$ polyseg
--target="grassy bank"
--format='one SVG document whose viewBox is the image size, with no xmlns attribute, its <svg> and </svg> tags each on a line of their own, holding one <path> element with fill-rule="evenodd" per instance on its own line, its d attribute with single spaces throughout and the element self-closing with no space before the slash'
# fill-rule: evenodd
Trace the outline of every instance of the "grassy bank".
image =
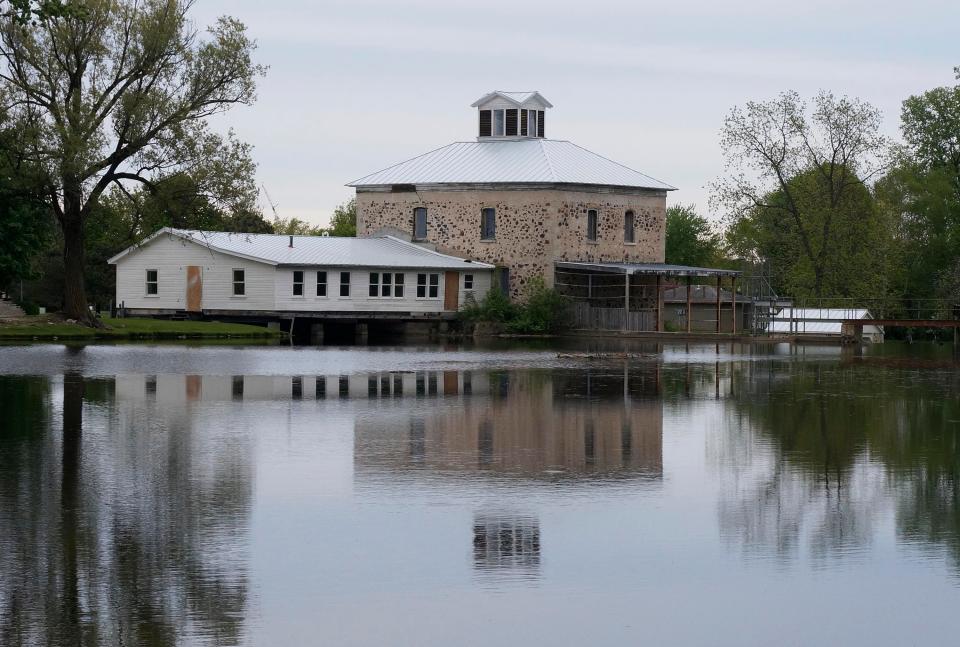
<svg viewBox="0 0 960 647">
<path fill-rule="evenodd" d="M 47 317 L 30 317 L 7 323 L 0 323 L 0 339 L 13 340 L 55 340 L 134 339 L 212 339 L 235 338 L 271 338 L 284 335 L 276 331 L 272 331 L 262 327 L 244 324 L 196 321 L 177 321 L 146 319 L 122 319 L 102 318 L 105 328 L 95 329 Z"/>
</svg>

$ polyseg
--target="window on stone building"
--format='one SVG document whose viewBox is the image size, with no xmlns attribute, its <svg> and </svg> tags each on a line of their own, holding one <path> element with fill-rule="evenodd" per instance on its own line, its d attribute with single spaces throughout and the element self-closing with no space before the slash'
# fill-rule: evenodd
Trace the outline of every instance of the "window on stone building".
<svg viewBox="0 0 960 647">
<path fill-rule="evenodd" d="M 598 213 L 596 209 L 589 209 L 587 212 L 587 240 L 592 241 L 597 241 L 597 227 Z"/>
<path fill-rule="evenodd" d="M 416 240 L 423 240 L 427 238 L 427 209 L 423 207 L 418 207 L 414 209 L 414 227 L 413 238 Z"/>
<path fill-rule="evenodd" d="M 624 222 L 624 243 L 635 243 L 635 216 L 632 210 L 625 211 Z"/>
<path fill-rule="evenodd" d="M 481 240 L 494 240 L 496 237 L 496 216 L 494 208 L 483 208 L 481 215 Z"/>
</svg>

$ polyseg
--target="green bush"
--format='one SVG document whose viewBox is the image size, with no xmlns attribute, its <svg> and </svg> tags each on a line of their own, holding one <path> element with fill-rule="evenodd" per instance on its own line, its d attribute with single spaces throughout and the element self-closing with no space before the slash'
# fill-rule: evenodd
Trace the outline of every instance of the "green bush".
<svg viewBox="0 0 960 647">
<path fill-rule="evenodd" d="M 567 299 L 554 290 L 547 288 L 542 278 L 532 280 L 527 290 L 527 298 L 524 304 L 517 305 L 510 302 L 508 297 L 497 287 L 491 289 L 480 304 L 468 304 L 461 311 L 461 315 L 467 320 L 502 323 L 507 331 L 517 334 L 547 334 L 554 333 L 566 327 L 569 321 L 569 304 Z"/>
<path fill-rule="evenodd" d="M 479 304 L 475 302 L 467 304 L 461 309 L 461 316 L 468 320 L 505 323 L 513 319 L 516 315 L 517 308 L 501 290 L 495 285 L 486 294 L 484 298 Z"/>
<path fill-rule="evenodd" d="M 39 314 L 39 305 L 31 301 L 23 301 L 16 304 L 23 310 L 25 314 L 31 316 L 35 316 Z"/>
</svg>

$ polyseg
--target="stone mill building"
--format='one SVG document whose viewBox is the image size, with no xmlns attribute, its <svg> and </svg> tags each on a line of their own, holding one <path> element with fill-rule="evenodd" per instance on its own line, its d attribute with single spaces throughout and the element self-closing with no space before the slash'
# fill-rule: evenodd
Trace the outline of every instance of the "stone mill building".
<svg viewBox="0 0 960 647">
<path fill-rule="evenodd" d="M 663 263 L 666 197 L 674 187 L 563 139 L 549 139 L 551 103 L 538 92 L 494 91 L 482 96 L 472 105 L 477 111 L 475 140 L 454 142 L 351 182 L 356 191 L 358 236 L 389 234 L 429 246 L 439 252 L 457 255 L 496 265 L 498 284 L 516 298 L 522 298 L 529 279 L 540 276 L 551 286 L 557 281 L 558 263 Z"/>
</svg>

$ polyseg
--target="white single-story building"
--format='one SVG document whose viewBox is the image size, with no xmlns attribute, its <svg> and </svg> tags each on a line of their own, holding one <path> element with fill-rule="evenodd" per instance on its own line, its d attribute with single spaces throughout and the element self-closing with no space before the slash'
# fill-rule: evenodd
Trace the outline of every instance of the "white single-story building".
<svg viewBox="0 0 960 647">
<path fill-rule="evenodd" d="M 494 266 L 443 254 L 391 236 L 356 238 L 210 232 L 165 228 L 107 261 L 116 266 L 116 305 L 131 315 L 164 315 L 191 313 L 218 316 L 287 316 L 312 313 L 414 316 L 453 313 L 469 300 L 482 300 L 491 285 Z"/>
<path fill-rule="evenodd" d="M 835 338 L 839 340 L 843 336 L 842 321 L 847 320 L 873 319 L 869 310 L 862 308 L 784 308 L 770 320 L 769 333 L 790 334 L 800 336 Z M 863 326 L 862 339 L 874 343 L 882 343 L 884 339 L 884 330 L 882 326 L 868 324 Z"/>
</svg>

